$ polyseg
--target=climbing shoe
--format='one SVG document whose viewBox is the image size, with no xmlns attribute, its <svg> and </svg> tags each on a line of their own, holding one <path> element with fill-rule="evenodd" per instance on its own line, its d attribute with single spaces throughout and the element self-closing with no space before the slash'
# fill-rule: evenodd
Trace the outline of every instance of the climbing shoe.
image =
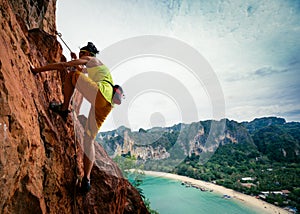
<svg viewBox="0 0 300 214">
<path fill-rule="evenodd" d="M 71 112 L 68 110 L 61 110 L 62 108 L 62 104 L 60 103 L 54 102 L 50 102 L 49 106 L 49 110 L 50 109 L 54 112 L 58 114 L 66 121 L 69 113 Z"/>
<path fill-rule="evenodd" d="M 90 181 L 90 180 L 85 177 L 84 176 L 81 182 L 80 192 L 83 194 L 85 194 L 89 192 L 91 188 Z"/>
</svg>

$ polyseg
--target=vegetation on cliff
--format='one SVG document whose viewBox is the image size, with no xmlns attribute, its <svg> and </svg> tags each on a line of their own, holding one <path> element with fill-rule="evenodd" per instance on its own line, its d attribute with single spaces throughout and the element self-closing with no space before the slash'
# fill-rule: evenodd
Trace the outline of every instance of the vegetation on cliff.
<svg viewBox="0 0 300 214">
<path fill-rule="evenodd" d="M 126 137 L 122 131 L 115 131 L 99 134 L 102 140 L 98 140 L 109 148 L 111 155 L 116 154 L 116 148 L 119 146 L 124 149 L 120 155 L 129 155 L 136 156 L 139 160 L 138 164 L 143 164 L 146 170 L 161 171 L 174 173 L 219 184 L 226 187 L 248 194 L 261 197 L 262 199 L 279 206 L 290 206 L 300 208 L 300 179 L 299 148 L 300 136 L 299 132 L 300 128 L 300 123 L 295 122 L 287 123 L 283 118 L 270 117 L 256 119 L 250 122 L 239 123 L 234 121 L 225 120 L 225 128 L 222 133 L 218 132 L 214 133 L 214 142 L 220 143 L 212 155 L 203 150 L 208 148 L 203 146 L 208 138 L 212 121 L 207 121 L 189 124 L 179 124 L 172 127 L 156 129 L 144 130 L 137 132 L 133 132 L 123 127 L 127 132 Z M 164 156 L 154 159 L 152 153 L 145 157 L 135 148 L 142 147 L 146 150 L 150 147 L 155 148 L 161 147 L 165 148 L 165 152 L 170 154 L 169 157 Z M 131 150 L 124 146 L 128 140 L 131 142 Z M 150 151 L 155 152 L 154 148 Z M 184 159 L 181 155 L 185 155 Z"/>
</svg>

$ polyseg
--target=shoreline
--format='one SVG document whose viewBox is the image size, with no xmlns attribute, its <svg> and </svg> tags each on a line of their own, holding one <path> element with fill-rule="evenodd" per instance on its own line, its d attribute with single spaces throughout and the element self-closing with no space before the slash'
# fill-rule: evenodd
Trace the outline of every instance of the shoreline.
<svg viewBox="0 0 300 214">
<path fill-rule="evenodd" d="M 266 214 L 291 214 L 288 211 L 259 199 L 255 198 L 255 197 L 244 194 L 231 189 L 226 188 L 222 186 L 208 182 L 191 178 L 184 176 L 169 173 L 152 171 L 144 171 L 145 175 L 147 175 L 157 177 L 161 177 L 176 180 L 183 182 L 191 183 L 192 184 L 208 190 L 212 190 L 215 193 L 222 195 L 227 195 L 231 196 L 232 199 L 236 200 L 245 205 L 249 207 L 253 207 L 256 211 L 262 212 Z"/>
</svg>

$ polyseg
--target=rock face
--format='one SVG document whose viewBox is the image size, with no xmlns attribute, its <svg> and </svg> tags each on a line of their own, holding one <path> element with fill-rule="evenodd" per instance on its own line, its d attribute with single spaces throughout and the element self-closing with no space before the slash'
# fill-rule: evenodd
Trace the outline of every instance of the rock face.
<svg viewBox="0 0 300 214">
<path fill-rule="evenodd" d="M 137 157 L 141 162 L 145 163 L 145 169 L 158 171 L 165 170 L 161 165 L 164 161 L 166 165 L 176 166 L 187 157 L 200 156 L 202 162 L 208 161 L 219 147 L 229 144 L 242 145 L 244 148 L 251 149 L 256 152 L 257 157 L 262 156 L 267 156 L 270 161 L 287 162 L 293 162 L 298 163 L 300 159 L 300 144 L 300 136 L 299 132 L 300 126 L 300 122 L 286 122 L 284 118 L 268 117 L 264 118 L 257 118 L 250 122 L 244 122 L 240 123 L 232 120 L 224 119 L 217 121 L 208 120 L 196 122 L 189 124 L 178 124 L 171 127 L 157 128 L 157 127 L 147 130 L 132 131 L 125 127 L 121 127 L 115 130 L 107 132 L 100 132 L 96 139 L 105 149 L 111 157 L 131 155 Z"/>
<path fill-rule="evenodd" d="M 152 160 L 158 160 L 177 159 L 184 158 L 193 154 L 196 155 L 207 153 L 206 156 L 210 157 L 220 145 L 231 144 L 248 144 L 255 147 L 250 135 L 244 127 L 236 122 L 224 119 L 220 121 L 201 121 L 188 124 L 179 124 L 171 127 L 159 128 L 156 127 L 151 129 L 137 132 L 123 127 L 113 131 L 99 133 L 97 139 L 105 148 L 112 157 L 119 155 L 132 155 L 143 161 Z M 177 156 L 181 153 L 181 157 Z"/>
<path fill-rule="evenodd" d="M 57 62 L 63 60 L 62 49 L 55 36 L 55 0 L 43 0 L 39 1 L 19 0 L 10 1 L 6 0 L 0 0 L 0 148 L 0 213 L 148 213 L 146 208 L 137 190 L 125 179 L 116 164 L 111 160 L 102 147 L 96 144 L 96 162 L 91 175 L 92 183 L 92 190 L 84 197 L 75 193 L 76 169 L 78 175 L 82 175 L 82 153 L 80 142 L 82 135 L 82 126 L 75 114 L 70 114 L 66 123 L 58 116 L 48 110 L 49 102 L 53 100 L 62 101 L 62 84 L 65 72 L 48 72 L 34 76 L 30 71 L 29 63 L 39 66 L 52 62 Z M 80 94 L 76 94 L 74 107 L 77 112 L 82 100 Z M 76 139 L 77 148 L 74 143 Z"/>
</svg>

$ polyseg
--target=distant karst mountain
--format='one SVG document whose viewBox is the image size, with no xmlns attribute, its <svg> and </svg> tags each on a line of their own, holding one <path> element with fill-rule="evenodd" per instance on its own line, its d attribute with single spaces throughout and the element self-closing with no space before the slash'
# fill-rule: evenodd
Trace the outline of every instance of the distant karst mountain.
<svg viewBox="0 0 300 214">
<path fill-rule="evenodd" d="M 299 160 L 300 123 L 296 122 L 287 123 L 284 118 L 270 117 L 256 119 L 250 122 L 245 122 L 239 123 L 235 121 L 226 119 L 218 121 L 211 120 L 196 122 L 189 124 L 178 124 L 171 127 L 159 128 L 154 128 L 147 130 L 141 129 L 136 133 L 125 127 L 121 127 L 113 131 L 99 133 L 96 140 L 101 143 L 110 156 L 123 155 L 130 154 L 141 160 L 165 160 L 169 159 L 181 161 L 186 157 L 193 154 L 203 156 L 203 160 L 210 158 L 220 145 L 233 144 L 241 144 L 250 147 L 267 156 L 272 160 L 281 161 L 295 161 Z"/>
<path fill-rule="evenodd" d="M 299 153 L 300 149 L 300 122 L 286 122 L 284 118 L 267 117 L 256 119 L 250 122 L 238 122 L 226 119 L 219 121 L 202 121 L 189 124 L 178 124 L 171 127 L 161 128 L 155 128 L 147 130 L 140 129 L 139 132 L 133 132 L 127 128 L 123 127 L 110 132 L 99 133 L 98 140 L 111 156 L 137 157 L 137 167 L 143 167 L 148 170 L 169 172 L 215 183 L 243 193 L 258 197 L 270 203 L 289 209 L 300 210 L 300 157 Z"/>
</svg>

